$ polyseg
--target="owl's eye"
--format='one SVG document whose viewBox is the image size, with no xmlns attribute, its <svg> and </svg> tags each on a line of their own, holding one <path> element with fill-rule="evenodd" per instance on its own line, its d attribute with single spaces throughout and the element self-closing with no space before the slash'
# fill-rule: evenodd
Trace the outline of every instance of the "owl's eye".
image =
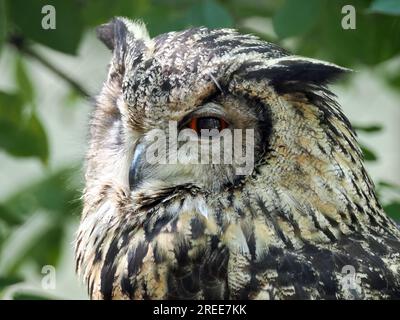
<svg viewBox="0 0 400 320">
<path fill-rule="evenodd" d="M 187 123 L 187 127 L 195 131 L 199 134 L 200 134 L 202 129 L 210 130 L 215 129 L 219 130 L 217 131 L 221 131 L 224 129 L 228 127 L 228 123 L 224 120 L 220 118 L 214 117 L 196 117 L 198 118 L 193 118 Z"/>
</svg>

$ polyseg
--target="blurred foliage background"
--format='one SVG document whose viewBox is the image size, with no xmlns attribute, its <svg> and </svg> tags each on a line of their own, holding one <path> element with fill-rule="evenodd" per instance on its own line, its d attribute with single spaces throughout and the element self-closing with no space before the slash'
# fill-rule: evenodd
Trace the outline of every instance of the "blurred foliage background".
<svg viewBox="0 0 400 320">
<path fill-rule="evenodd" d="M 242 32 L 253 33 L 266 40 L 276 43 L 297 54 L 330 61 L 357 70 L 368 70 L 368 77 L 380 78 L 394 97 L 400 98 L 400 0 L 262 0 L 172 0 L 168 1 L 156 0 L 0 0 L 0 149 L 2 173 L 0 201 L 0 299 L 85 298 L 85 291 L 75 277 L 73 268 L 72 239 L 80 214 L 80 191 L 82 187 L 82 168 L 86 126 L 92 96 L 98 91 L 105 76 L 109 53 L 94 41 L 94 27 L 107 21 L 113 16 L 120 15 L 143 20 L 152 35 L 194 26 L 206 26 L 211 28 L 234 27 Z M 385 123 L 359 123 L 351 119 L 360 135 L 367 165 L 373 167 L 376 162 L 391 155 L 378 153 L 367 143 L 385 131 Z M 385 209 L 394 219 L 400 220 L 400 189 L 396 181 L 378 179 L 375 183 Z M 42 6 L 52 4 L 56 10 L 56 30 L 42 30 Z M 356 10 L 356 30 L 343 30 L 341 23 L 343 6 L 351 4 Z M 47 264 L 56 267 L 56 288 L 47 291 L 43 286 L 44 268 Z M 65 127 L 54 129 L 48 115 L 49 110 L 60 115 L 59 123 L 65 123 Z M 354 83 L 351 76 L 340 83 L 342 92 L 354 90 Z M 79 138 L 69 145 L 63 145 L 61 136 L 75 140 L 74 131 L 69 128 L 80 128 Z M 75 113 L 80 113 L 82 121 L 76 124 Z M 51 95 L 62 87 L 63 96 Z M 74 156 L 65 158 L 71 148 L 75 150 Z M 30 166 L 32 174 L 25 174 L 24 166 Z M 379 113 L 391 112 L 381 105 Z M 362 93 L 368 102 L 368 92 Z M 84 107 L 78 112 L 76 105 Z M 390 141 L 399 141 L 396 137 Z"/>
</svg>

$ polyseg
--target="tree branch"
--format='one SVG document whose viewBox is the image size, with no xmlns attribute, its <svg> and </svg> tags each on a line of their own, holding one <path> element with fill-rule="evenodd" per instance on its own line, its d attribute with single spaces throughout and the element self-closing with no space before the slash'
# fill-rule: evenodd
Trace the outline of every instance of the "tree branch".
<svg viewBox="0 0 400 320">
<path fill-rule="evenodd" d="M 52 64 L 32 48 L 26 45 L 25 41 L 22 37 L 18 36 L 11 36 L 7 41 L 16 48 L 20 52 L 30 57 L 35 59 L 48 69 L 54 73 L 66 82 L 78 93 L 85 98 L 90 98 L 90 94 L 78 83 L 69 76 L 64 72 L 54 65 Z"/>
</svg>

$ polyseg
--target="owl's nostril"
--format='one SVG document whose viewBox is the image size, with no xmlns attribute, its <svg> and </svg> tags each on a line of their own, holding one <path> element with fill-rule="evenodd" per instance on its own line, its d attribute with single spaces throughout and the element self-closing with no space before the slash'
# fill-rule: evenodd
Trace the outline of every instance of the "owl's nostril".
<svg viewBox="0 0 400 320">
<path fill-rule="evenodd" d="M 129 170 L 129 182 L 130 190 L 133 190 L 141 181 L 143 177 L 141 173 L 141 167 L 145 149 L 143 144 L 139 143 L 138 143 L 135 148 L 132 161 Z"/>
</svg>

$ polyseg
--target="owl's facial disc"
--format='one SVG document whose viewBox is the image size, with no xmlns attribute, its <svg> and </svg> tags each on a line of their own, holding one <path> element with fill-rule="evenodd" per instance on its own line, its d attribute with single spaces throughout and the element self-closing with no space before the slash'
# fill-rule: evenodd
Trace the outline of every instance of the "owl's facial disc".
<svg viewBox="0 0 400 320">
<path fill-rule="evenodd" d="M 206 103 L 185 114 L 177 121 L 169 121 L 168 125 L 163 128 L 156 128 L 145 133 L 136 141 L 129 172 L 129 181 L 130 189 L 134 190 L 142 187 L 157 186 L 162 182 L 162 186 L 177 187 L 181 185 L 193 185 L 203 189 L 218 191 L 227 186 L 235 184 L 245 176 L 252 173 L 255 161 L 254 157 L 262 147 L 262 132 L 260 122 L 264 122 L 264 116 L 256 115 L 248 111 L 245 101 L 231 97 L 225 97 L 218 101 Z"/>
</svg>

